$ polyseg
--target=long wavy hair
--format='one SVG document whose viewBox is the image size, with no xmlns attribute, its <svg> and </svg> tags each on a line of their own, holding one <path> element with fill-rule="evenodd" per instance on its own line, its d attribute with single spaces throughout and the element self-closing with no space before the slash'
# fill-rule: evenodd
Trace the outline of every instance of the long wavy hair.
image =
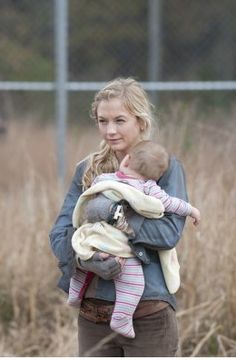
<svg viewBox="0 0 236 360">
<path fill-rule="evenodd" d="M 153 107 L 148 98 L 147 94 L 138 82 L 132 78 L 117 78 L 106 84 L 106 86 L 96 93 L 91 108 L 91 116 L 97 124 L 97 109 L 101 101 L 105 100 L 107 101 L 111 99 L 117 98 L 121 99 L 128 112 L 136 117 L 140 127 L 140 140 L 146 140 L 150 139 L 152 127 L 154 122 Z M 114 172 L 114 171 L 118 170 L 119 164 L 118 160 L 114 152 L 107 143 L 103 140 L 100 144 L 99 150 L 88 157 L 88 163 L 82 180 L 83 188 L 86 189 L 90 187 L 94 178 L 102 173 Z"/>
</svg>

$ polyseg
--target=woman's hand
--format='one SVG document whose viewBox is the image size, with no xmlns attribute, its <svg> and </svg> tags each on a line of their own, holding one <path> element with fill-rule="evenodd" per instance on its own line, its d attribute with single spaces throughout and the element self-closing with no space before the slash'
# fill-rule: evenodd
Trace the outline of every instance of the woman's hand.
<svg viewBox="0 0 236 360">
<path fill-rule="evenodd" d="M 78 258 L 78 263 L 81 268 L 85 270 L 90 271 L 94 273 L 105 280 L 110 280 L 114 278 L 121 273 L 121 264 L 118 257 L 115 257 L 106 253 L 100 252 L 96 252 L 91 259 L 85 261 Z"/>
</svg>

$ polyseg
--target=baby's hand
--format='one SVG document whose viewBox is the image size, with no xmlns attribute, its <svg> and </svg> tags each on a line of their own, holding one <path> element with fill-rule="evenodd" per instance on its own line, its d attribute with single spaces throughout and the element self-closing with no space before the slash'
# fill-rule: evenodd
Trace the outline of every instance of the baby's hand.
<svg viewBox="0 0 236 360">
<path fill-rule="evenodd" d="M 192 211 L 190 215 L 194 220 L 193 219 L 193 223 L 195 226 L 199 225 L 201 218 L 200 212 L 197 208 L 193 207 L 192 206 Z"/>
</svg>

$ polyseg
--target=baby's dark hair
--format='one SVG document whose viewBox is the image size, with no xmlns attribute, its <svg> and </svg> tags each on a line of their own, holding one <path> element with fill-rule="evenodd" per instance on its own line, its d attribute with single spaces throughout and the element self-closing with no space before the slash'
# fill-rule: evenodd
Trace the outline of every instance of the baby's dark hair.
<svg viewBox="0 0 236 360">
<path fill-rule="evenodd" d="M 129 166 L 135 171 L 146 179 L 158 180 L 167 169 L 169 165 L 169 156 L 167 152 L 164 147 L 152 141 L 144 140 L 135 145 L 129 152 L 130 158 Z"/>
</svg>

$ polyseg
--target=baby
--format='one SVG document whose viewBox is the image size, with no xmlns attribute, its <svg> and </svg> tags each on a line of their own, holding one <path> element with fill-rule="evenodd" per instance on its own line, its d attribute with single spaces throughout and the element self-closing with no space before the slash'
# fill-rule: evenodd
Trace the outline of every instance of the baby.
<svg viewBox="0 0 236 360">
<path fill-rule="evenodd" d="M 200 221 L 200 214 L 199 210 L 188 203 L 178 198 L 169 195 L 157 185 L 157 181 L 168 168 L 169 162 L 169 156 L 165 149 L 160 145 L 150 141 L 142 141 L 135 146 L 130 151 L 122 160 L 118 171 L 114 173 L 105 173 L 98 176 L 94 179 L 91 189 L 99 183 L 108 181 L 113 181 L 131 186 L 147 196 L 147 205 L 150 196 L 160 201 L 164 206 L 165 212 L 169 212 L 177 214 L 181 216 L 189 216 L 193 218 L 194 225 L 198 225 Z M 113 330 L 123 335 L 131 338 L 135 337 L 132 320 L 134 312 L 141 298 L 145 286 L 141 262 L 132 252 L 128 253 L 124 251 L 125 260 L 117 251 L 117 246 L 114 246 L 112 236 L 109 239 L 105 236 L 101 236 L 101 247 L 97 239 L 94 248 L 103 251 L 105 246 L 106 252 L 118 256 L 122 265 L 122 270 L 120 275 L 114 280 L 116 292 L 116 299 L 110 325 Z M 88 274 L 82 270 L 78 269 L 71 279 L 68 302 L 71 306 L 79 306 L 85 289 L 85 282 L 88 283 Z M 111 222 L 114 227 L 127 234 L 126 243 L 129 236 L 134 235 L 132 230 L 125 218 L 122 205 L 118 205 Z M 79 246 L 81 235 L 77 236 L 76 231 L 72 239 L 72 245 L 80 258 L 80 250 Z M 178 263 L 177 257 L 171 260 Z M 174 292 L 167 284 L 170 293 Z M 90 240 L 85 238 L 85 242 Z M 93 245 L 91 241 L 89 245 Z M 162 256 L 159 254 L 160 260 Z M 165 273 L 163 269 L 164 278 Z"/>
</svg>

